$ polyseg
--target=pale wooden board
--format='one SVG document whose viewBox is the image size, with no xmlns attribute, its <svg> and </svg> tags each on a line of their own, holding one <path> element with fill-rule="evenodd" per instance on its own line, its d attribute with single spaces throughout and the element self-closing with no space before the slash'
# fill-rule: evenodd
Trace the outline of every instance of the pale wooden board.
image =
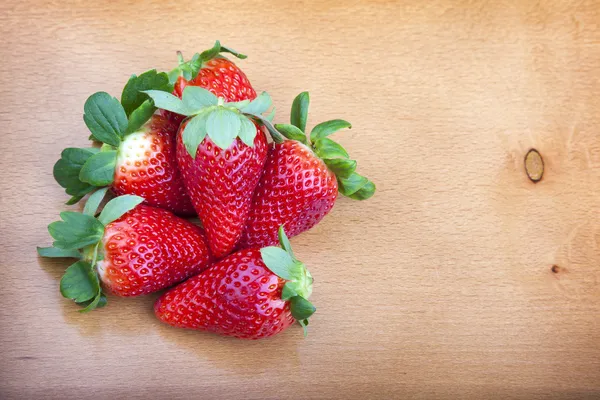
<svg viewBox="0 0 600 400">
<path fill-rule="evenodd" d="M 600 2 L 585 1 L 414 1 L 407 2 L 365 1 L 272 2 L 68 2 L 4 1 L 0 7 L 0 128 L 0 266 L 0 398 L 201 398 L 205 399 L 434 398 L 599 398 L 600 392 Z M 45 227 L 64 207 L 65 195 L 52 178 L 51 169 L 62 147 L 87 145 L 82 109 L 86 96 L 101 89 L 116 95 L 130 73 L 173 66 L 177 49 L 189 55 L 210 45 L 217 39 L 251 56 L 241 64 L 256 88 L 268 90 L 277 104 L 280 122 L 286 120 L 293 95 L 308 89 L 312 97 L 311 123 L 339 117 L 353 121 L 353 130 L 335 136 L 359 162 L 359 169 L 379 186 L 375 198 L 361 204 L 341 198 L 332 212 L 316 229 L 292 240 L 294 247 L 316 277 L 314 301 L 318 308 L 306 339 L 296 327 L 267 342 L 244 342 L 162 326 L 150 312 L 154 296 L 132 300 L 111 299 L 107 309 L 80 316 L 73 305 L 60 297 L 57 284 L 65 263 L 39 260 L 33 247 L 50 243 Z M 523 158 L 530 147 L 538 148 L 547 166 L 542 182 L 533 185 L 524 174 Z"/>
</svg>

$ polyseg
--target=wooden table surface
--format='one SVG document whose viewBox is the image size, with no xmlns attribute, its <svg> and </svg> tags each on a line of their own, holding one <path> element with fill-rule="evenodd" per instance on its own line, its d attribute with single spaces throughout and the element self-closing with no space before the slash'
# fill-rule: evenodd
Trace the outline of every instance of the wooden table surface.
<svg viewBox="0 0 600 400">
<path fill-rule="evenodd" d="M 592 1 L 439 1 L 191 2 L 142 1 L 138 2 L 23 1 L 0 4 L 0 105 L 0 266 L 0 398 L 201 399 L 600 398 L 600 3 Z M 349 119 L 354 129 L 335 135 L 379 188 L 372 200 L 359 203 L 341 197 L 330 215 L 317 227 L 291 241 L 315 277 L 314 304 L 318 307 L 306 339 L 297 327 L 267 341 L 249 342 L 171 328 L 158 322 L 151 313 L 154 296 L 132 299 L 110 298 L 108 307 L 84 316 L 59 295 L 58 280 L 67 263 L 38 259 L 34 247 L 51 243 L 45 227 L 65 207 L 65 194 L 52 178 L 52 167 L 63 147 L 88 145 L 82 115 L 85 98 L 103 89 L 117 96 L 129 75 L 152 68 L 171 69 L 178 49 L 189 55 L 210 46 L 216 38 L 250 56 L 239 63 L 257 89 L 269 91 L 278 107 L 278 121 L 287 121 L 292 98 L 301 91 L 310 90 L 312 103 L 309 125 L 331 118 Z M 539 150 L 545 164 L 543 179 L 535 185 L 525 174 L 523 159 L 530 147 Z"/>
</svg>

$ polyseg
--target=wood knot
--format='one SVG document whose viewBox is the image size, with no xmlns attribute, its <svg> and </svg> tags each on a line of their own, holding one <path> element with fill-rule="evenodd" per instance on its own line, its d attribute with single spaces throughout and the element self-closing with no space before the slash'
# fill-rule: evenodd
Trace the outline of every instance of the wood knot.
<svg viewBox="0 0 600 400">
<path fill-rule="evenodd" d="M 558 273 L 562 270 L 561 269 L 558 265 L 554 265 L 551 267 L 551 271 L 554 273 Z"/>
<path fill-rule="evenodd" d="M 524 160 L 524 164 L 526 173 L 530 180 L 535 183 L 539 182 L 542 178 L 544 173 L 544 164 L 543 159 L 541 155 L 537 150 L 532 148 L 527 153 Z"/>
</svg>

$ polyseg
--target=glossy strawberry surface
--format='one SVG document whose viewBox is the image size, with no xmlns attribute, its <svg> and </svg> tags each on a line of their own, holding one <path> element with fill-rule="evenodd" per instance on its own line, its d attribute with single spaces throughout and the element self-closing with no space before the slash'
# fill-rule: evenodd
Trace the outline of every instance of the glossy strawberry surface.
<svg viewBox="0 0 600 400">
<path fill-rule="evenodd" d="M 235 64 L 231 61 L 225 58 L 215 58 L 205 63 L 199 71 L 196 77 L 188 81 L 184 77 L 180 76 L 174 84 L 173 94 L 181 98 L 184 90 L 188 85 L 201 87 L 210 91 L 218 97 L 222 97 L 228 102 L 247 100 L 252 100 L 256 98 L 256 92 L 243 71 Z M 162 109 L 161 113 L 178 125 L 185 117 Z"/>
<path fill-rule="evenodd" d="M 155 313 L 160 320 L 173 326 L 208 331 L 223 335 L 247 339 L 258 339 L 274 335 L 289 327 L 294 321 L 290 311 L 290 302 L 281 300 L 281 292 L 285 281 L 274 274 L 263 263 L 259 249 L 246 249 L 228 256 L 215 264 L 201 274 L 188 280 L 165 293 L 155 302 Z"/>
<path fill-rule="evenodd" d="M 106 226 L 104 236 L 102 240 L 103 260 L 98 263 L 98 274 L 103 285 L 109 292 L 121 296 L 133 296 L 150 293 L 172 285 L 198 273 L 207 268 L 212 260 L 202 228 L 174 215 L 165 210 L 144 205 L 140 205 Z"/>
<path fill-rule="evenodd" d="M 194 209 L 184 187 L 183 181 L 176 164 L 176 136 L 178 128 L 177 124 L 160 115 L 154 115 L 143 129 L 137 132 L 127 135 L 119 147 L 112 191 L 118 195 L 130 194 L 142 196 L 148 205 L 166 209 L 180 215 L 194 215 Z"/>
<path fill-rule="evenodd" d="M 297 235 L 309 229 L 315 225 L 332 209 L 338 194 L 338 186 L 335 174 L 328 169 L 323 161 L 319 158 L 306 146 L 296 141 L 287 140 L 283 143 L 270 145 L 269 151 L 263 174 L 256 189 L 246 226 L 238 246 L 239 248 L 268 246 L 278 243 L 277 232 L 279 226 L 283 225 L 289 237 Z"/>
<path fill-rule="evenodd" d="M 199 145 L 195 160 L 188 153 L 179 134 L 177 145 L 177 161 L 188 193 L 206 231 L 209 245 L 213 254 L 218 258 L 225 256 L 231 252 L 239 239 L 247 219 L 254 191 L 258 183 L 267 155 L 267 140 L 264 132 L 258 128 L 253 147 L 249 147 L 238 138 L 225 151 L 216 146 L 208 136 Z M 185 129 L 185 122 L 181 124 L 180 133 Z"/>
</svg>

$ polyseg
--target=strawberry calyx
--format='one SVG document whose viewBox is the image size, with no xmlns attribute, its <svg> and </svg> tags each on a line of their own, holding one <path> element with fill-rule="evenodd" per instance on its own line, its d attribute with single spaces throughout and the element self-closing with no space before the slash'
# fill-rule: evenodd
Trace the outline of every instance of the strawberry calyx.
<svg viewBox="0 0 600 400">
<path fill-rule="evenodd" d="M 326 121 L 318 124 L 313 128 L 308 138 L 305 132 L 310 100 L 308 92 L 302 92 L 293 101 L 290 120 L 290 124 L 275 124 L 275 128 L 288 139 L 297 141 L 309 147 L 318 157 L 322 159 L 330 170 L 336 175 L 339 192 L 348 197 L 357 200 L 365 200 L 373 196 L 376 189 L 374 183 L 365 177 L 355 172 L 357 164 L 355 160 L 350 159 L 346 150 L 339 144 L 328 137 L 332 134 L 344 128 L 351 128 L 351 124 L 344 120 L 338 119 Z"/>
<path fill-rule="evenodd" d="M 144 91 L 154 102 L 158 107 L 187 117 L 182 135 L 183 142 L 189 154 L 195 159 L 198 147 L 207 135 L 218 147 L 225 150 L 238 138 L 249 147 L 253 147 L 255 138 L 257 133 L 255 123 L 266 127 L 275 142 L 282 142 L 283 138 L 271 123 L 275 111 L 273 107 L 269 115 L 263 115 L 272 107 L 272 100 L 267 92 L 262 92 L 256 99 L 237 102 L 226 102 L 223 98 L 215 96 L 212 92 L 197 86 L 186 86 L 181 99 L 173 94 L 154 90 Z"/>
<path fill-rule="evenodd" d="M 292 250 L 291 245 L 284 231 L 283 225 L 279 227 L 278 234 L 281 247 L 273 246 L 265 247 L 260 250 L 263 261 L 268 268 L 276 275 L 286 281 L 282 289 L 281 299 L 290 302 L 290 310 L 293 317 L 303 327 L 305 336 L 307 332 L 308 318 L 317 310 L 308 300 L 312 292 L 312 288 L 313 280 L 312 276 L 303 263 L 296 258 Z"/>
<path fill-rule="evenodd" d="M 75 258 L 79 260 L 68 267 L 60 282 L 60 291 L 63 296 L 73 300 L 83 308 L 80 312 L 87 312 L 105 305 L 107 301 L 100 285 L 100 281 L 97 270 L 97 263 L 102 260 L 103 256 L 101 243 L 105 232 L 105 226 L 118 219 L 144 201 L 141 196 L 126 195 L 117 197 L 111 200 L 103 207 L 102 212 L 96 217 L 98 208 L 106 194 L 108 188 L 103 188 L 91 195 L 82 213 L 76 212 L 60 212 L 61 221 L 52 222 L 47 228 L 54 241 L 51 247 L 37 247 L 38 254 L 43 257 L 62 258 Z"/>
<path fill-rule="evenodd" d="M 196 53 L 189 61 L 185 61 L 181 52 L 179 50 L 177 53 L 179 64 L 178 66 L 168 73 L 169 81 L 173 85 L 180 76 L 189 81 L 195 78 L 201 69 L 205 66 L 207 62 L 215 58 L 226 58 L 220 54 L 223 53 L 229 53 L 240 59 L 244 59 L 248 57 L 226 46 L 221 45 L 220 41 L 218 39 L 212 48 L 206 50 L 201 53 Z"/>
<path fill-rule="evenodd" d="M 166 73 L 150 70 L 138 76 L 132 75 L 123 89 L 120 101 L 105 92 L 96 92 L 86 100 L 84 107 L 84 121 L 91 133 L 90 139 L 103 143 L 102 149 L 92 148 L 66 148 L 61 154 L 61 158 L 55 163 L 53 173 L 55 179 L 71 198 L 66 204 L 75 204 L 87 194 L 100 187 L 108 186 L 113 183 L 118 149 L 124 138 L 128 135 L 145 129 L 145 125 L 157 109 L 152 100 L 142 90 L 153 90 L 171 92 L 173 88 Z"/>
</svg>

